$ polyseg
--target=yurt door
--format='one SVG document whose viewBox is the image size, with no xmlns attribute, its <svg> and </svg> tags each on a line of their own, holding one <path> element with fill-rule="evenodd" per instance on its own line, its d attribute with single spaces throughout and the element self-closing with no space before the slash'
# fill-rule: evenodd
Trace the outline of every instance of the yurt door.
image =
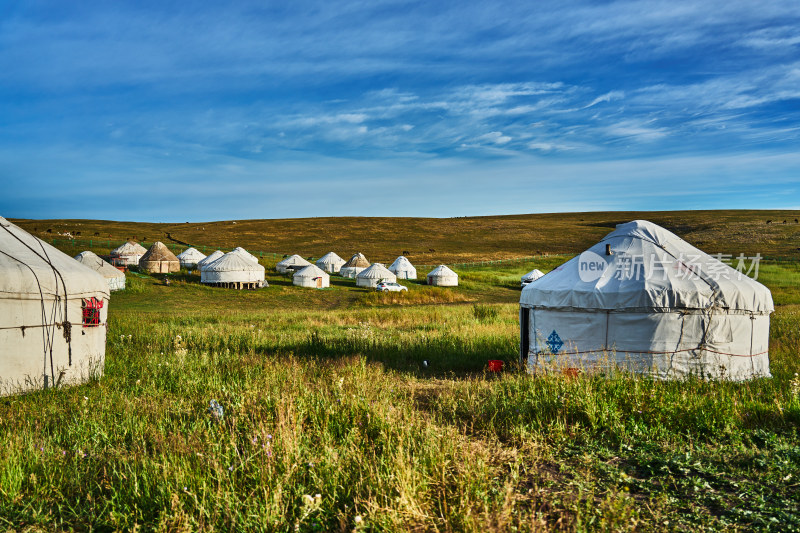
<svg viewBox="0 0 800 533">
<path fill-rule="evenodd" d="M 322 277 L 317 277 L 316 280 L 316 287 L 318 288 L 322 288 Z"/>
</svg>

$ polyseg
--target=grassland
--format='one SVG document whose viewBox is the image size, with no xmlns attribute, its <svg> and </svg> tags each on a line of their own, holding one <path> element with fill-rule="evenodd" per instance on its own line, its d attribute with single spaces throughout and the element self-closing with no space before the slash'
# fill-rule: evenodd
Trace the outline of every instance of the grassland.
<svg viewBox="0 0 800 533">
<path fill-rule="evenodd" d="M 567 257 L 462 270 L 458 289 L 438 289 L 410 282 L 408 295 L 384 295 L 356 288 L 350 280 L 336 280 L 330 290 L 299 289 L 279 274 L 269 274 L 270 288 L 249 293 L 201 287 L 194 276 L 182 273 L 167 287 L 154 277 L 129 275 L 129 291 L 112 295 L 105 376 L 84 386 L 0 399 L 0 526 L 13 530 L 304 531 L 633 531 L 800 530 L 800 361 L 800 267 L 788 262 L 762 264 L 759 279 L 771 288 L 778 307 L 771 324 L 771 378 L 738 384 L 700 381 L 662 382 L 628 376 L 532 377 L 516 372 L 518 276 L 534 267 L 547 271 Z M 498 376 L 484 371 L 488 359 L 504 359 L 507 371 Z M 217 399 L 226 412 L 220 422 L 207 413 L 210 399 Z"/>
<path fill-rule="evenodd" d="M 404 251 L 409 252 L 413 262 L 425 265 L 532 256 L 546 254 L 575 254 L 590 246 L 620 223 L 636 219 L 646 219 L 666 227 L 709 253 L 761 255 L 800 259 L 800 211 L 721 210 L 717 211 L 623 212 L 568 213 L 436 219 L 430 218 L 379 218 L 355 217 L 227 221 L 192 223 L 144 223 L 84 220 L 14 220 L 18 225 L 42 238 L 52 238 L 67 232 L 79 238 L 121 242 L 130 239 L 145 241 L 184 242 L 206 247 L 207 251 L 219 248 L 231 249 L 237 246 L 260 251 L 318 257 L 332 250 L 343 256 L 361 251 L 372 261 L 390 262 Z"/>
</svg>

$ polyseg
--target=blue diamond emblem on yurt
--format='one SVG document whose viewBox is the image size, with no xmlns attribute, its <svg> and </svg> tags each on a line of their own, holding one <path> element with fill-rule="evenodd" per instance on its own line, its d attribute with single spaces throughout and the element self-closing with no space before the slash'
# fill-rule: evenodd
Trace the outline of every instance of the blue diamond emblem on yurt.
<svg viewBox="0 0 800 533">
<path fill-rule="evenodd" d="M 564 343 L 560 337 L 554 329 L 548 338 L 546 343 L 550 349 L 552 353 L 558 353 L 561 349 Z"/>
</svg>

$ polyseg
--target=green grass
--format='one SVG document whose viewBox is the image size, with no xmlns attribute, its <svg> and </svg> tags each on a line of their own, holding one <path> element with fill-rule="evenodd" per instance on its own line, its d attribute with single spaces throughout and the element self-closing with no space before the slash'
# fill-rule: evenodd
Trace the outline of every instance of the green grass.
<svg viewBox="0 0 800 533">
<path fill-rule="evenodd" d="M 352 281 L 337 279 L 329 290 L 293 288 L 287 278 L 271 273 L 269 289 L 241 292 L 199 286 L 195 277 L 182 273 L 167 287 L 154 277 L 128 275 L 129 291 L 113 294 L 110 310 L 105 377 L 82 386 L 0 399 L 0 526 L 15 530 L 270 531 L 433 530 L 456 531 L 562 530 L 623 531 L 800 530 L 800 381 L 800 304 L 797 300 L 797 267 L 789 264 L 763 264 L 761 273 L 779 305 L 771 323 L 771 379 L 738 384 L 700 381 L 662 382 L 628 376 L 532 377 L 514 371 L 517 358 L 519 276 L 534 267 L 548 270 L 559 261 L 463 271 L 459 288 L 441 289 L 410 282 L 408 295 L 383 294 L 355 287 Z M 499 376 L 484 372 L 488 359 L 504 359 L 508 370 Z M 217 423 L 207 412 L 210 399 L 218 399 L 226 413 Z"/>
</svg>

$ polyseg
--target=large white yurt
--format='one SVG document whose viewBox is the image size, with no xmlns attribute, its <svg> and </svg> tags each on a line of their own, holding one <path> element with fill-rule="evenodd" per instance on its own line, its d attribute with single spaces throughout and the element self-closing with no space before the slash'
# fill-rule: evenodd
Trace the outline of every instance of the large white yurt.
<svg viewBox="0 0 800 533">
<path fill-rule="evenodd" d="M 620 225 L 597 244 L 523 289 L 520 301 L 521 355 L 533 372 L 554 365 L 591 370 L 621 368 L 663 379 L 684 378 L 691 375 L 703 378 L 737 380 L 770 376 L 768 352 L 769 316 L 773 309 L 771 293 L 766 287 L 698 249 L 667 230 L 647 221 L 638 220 Z"/>
<path fill-rule="evenodd" d="M 284 259 L 276 264 L 276 268 L 277 272 L 281 273 L 285 273 L 290 271 L 295 272 L 307 266 L 311 265 L 311 263 L 297 254 L 291 256 Z"/>
<path fill-rule="evenodd" d="M 434 286 L 444 286 L 446 287 L 458 285 L 458 274 L 445 265 L 439 265 L 427 274 L 427 284 Z"/>
<path fill-rule="evenodd" d="M 396 282 L 397 278 L 395 274 L 389 270 L 381 263 L 374 263 L 356 275 L 356 286 L 361 287 L 370 287 L 374 288 L 380 281 Z"/>
<path fill-rule="evenodd" d="M 201 269 L 201 283 L 212 286 L 236 289 L 256 289 L 265 286 L 265 267 L 246 258 L 240 252 L 232 251 L 224 255 L 213 262 L 205 265 Z"/>
<path fill-rule="evenodd" d="M 296 272 L 293 276 L 293 284 L 300 287 L 319 288 L 325 288 L 330 287 L 330 275 L 315 265 L 309 265 Z"/>
<path fill-rule="evenodd" d="M 197 268 L 202 271 L 205 267 L 225 255 L 221 250 L 216 250 L 210 254 L 205 258 L 201 260 L 197 264 Z"/>
<path fill-rule="evenodd" d="M 195 269 L 198 265 L 198 263 L 207 257 L 207 256 L 196 249 L 192 247 L 190 247 L 180 254 L 176 255 L 179 261 L 182 268 L 190 269 Z"/>
<path fill-rule="evenodd" d="M 537 269 L 534 269 L 521 277 L 521 286 L 523 287 L 530 283 L 539 279 L 544 276 L 543 272 Z"/>
<path fill-rule="evenodd" d="M 247 259 L 253 262 L 258 263 L 259 261 L 257 257 L 252 254 L 251 254 L 245 249 L 241 247 L 237 247 L 232 251 L 242 255 Z"/>
<path fill-rule="evenodd" d="M 84 251 L 74 257 L 78 262 L 102 275 L 107 280 L 109 291 L 124 290 L 126 283 L 126 277 L 124 273 L 101 258 L 91 251 Z"/>
<path fill-rule="evenodd" d="M 339 272 L 340 276 L 347 278 L 354 278 L 362 271 L 370 266 L 370 263 L 362 253 L 356 253 L 341 267 Z"/>
<path fill-rule="evenodd" d="M 0 217 L 0 396 L 49 387 L 82 383 L 102 374 L 104 366 L 107 315 L 109 299 L 108 283 L 104 277 L 48 244 Z"/>
<path fill-rule="evenodd" d="M 132 241 L 129 241 L 124 244 L 116 248 L 110 252 L 110 256 L 114 264 L 129 266 L 137 266 L 141 258 L 148 250 L 139 244 Z"/>
<path fill-rule="evenodd" d="M 345 264 L 345 260 L 333 252 L 329 252 L 315 262 L 316 266 L 328 273 L 339 273 L 341 267 Z"/>
<path fill-rule="evenodd" d="M 396 274 L 398 279 L 416 279 L 417 277 L 416 269 L 406 257 L 401 255 L 389 266 L 389 270 Z"/>
<path fill-rule="evenodd" d="M 139 267 L 143 270 L 152 273 L 167 273 L 178 272 L 180 269 L 180 263 L 177 257 L 161 242 L 157 240 L 139 260 Z"/>
</svg>

